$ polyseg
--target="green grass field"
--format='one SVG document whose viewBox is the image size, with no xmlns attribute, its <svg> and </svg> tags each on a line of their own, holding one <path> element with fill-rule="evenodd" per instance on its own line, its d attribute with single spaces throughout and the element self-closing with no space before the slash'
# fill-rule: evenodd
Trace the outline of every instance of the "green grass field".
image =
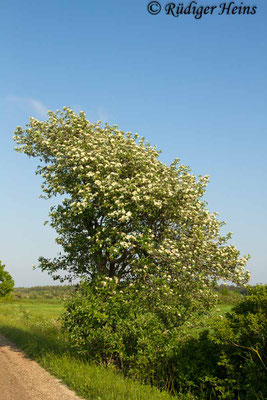
<svg viewBox="0 0 267 400">
<path fill-rule="evenodd" d="M 1 311 L 6 310 L 10 310 L 12 314 L 13 313 L 25 311 L 32 313 L 33 316 L 39 316 L 51 318 L 54 317 L 60 317 L 61 313 L 63 312 L 64 308 L 63 304 L 58 302 L 59 303 L 52 304 L 40 302 L 16 302 L 14 303 L 8 303 L 0 305 L 1 309 Z"/>
</svg>

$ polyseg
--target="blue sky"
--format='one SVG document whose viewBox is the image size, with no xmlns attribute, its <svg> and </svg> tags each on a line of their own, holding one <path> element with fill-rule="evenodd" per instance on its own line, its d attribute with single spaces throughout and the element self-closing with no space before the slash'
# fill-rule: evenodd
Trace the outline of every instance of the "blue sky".
<svg viewBox="0 0 267 400">
<path fill-rule="evenodd" d="M 0 257 L 15 279 L 16 286 L 49 285 L 52 281 L 45 273 L 31 270 L 39 256 L 54 256 L 59 248 L 54 243 L 55 235 L 51 228 L 43 225 L 53 201 L 40 200 L 40 178 L 34 175 L 36 161 L 14 152 L 12 138 L 16 126 L 25 124 L 31 115 L 44 120 L 47 109 L 55 110 L 65 105 L 85 111 L 90 121 L 99 120 L 116 123 L 123 129 L 139 133 L 162 150 L 161 161 L 168 163 L 177 157 L 196 174 L 210 174 L 210 180 L 206 195 L 210 211 L 219 211 L 219 219 L 228 222 L 223 232 L 230 231 L 234 233 L 232 241 L 244 255 L 250 253 L 252 257 L 248 264 L 252 276 L 251 283 L 267 282 L 267 260 L 266 249 L 267 215 L 266 155 L 267 147 L 266 111 L 267 97 L 267 2 L 262 0 L 254 0 L 258 8 L 255 16 L 204 16 L 199 21 L 190 16 L 173 17 L 162 14 L 153 17 L 147 11 L 147 1 L 105 0 L 92 0 L 14 1 L 1 0 L 0 5 L 0 177 L 1 185 L 0 208 Z M 220 4 L 220 0 L 206 1 L 197 4 Z M 246 4 L 254 5 L 253 0 L 248 0 Z M 163 9 L 167 1 L 161 1 Z"/>
</svg>

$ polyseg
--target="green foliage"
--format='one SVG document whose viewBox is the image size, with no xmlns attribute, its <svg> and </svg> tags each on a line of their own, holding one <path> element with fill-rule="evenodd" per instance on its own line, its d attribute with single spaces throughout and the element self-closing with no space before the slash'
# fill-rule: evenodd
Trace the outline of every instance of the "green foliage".
<svg viewBox="0 0 267 400">
<path fill-rule="evenodd" d="M 216 338 L 223 347 L 220 364 L 227 370 L 227 377 L 235 380 L 235 387 L 237 391 L 247 396 L 246 399 L 257 399 L 256 394 L 263 399 L 267 397 L 267 285 L 259 286 L 248 288 L 248 294 L 244 300 L 234 307 L 231 313 L 227 314 L 225 319 L 218 323 L 216 327 Z"/>
<path fill-rule="evenodd" d="M 12 292 L 14 285 L 14 281 L 11 276 L 8 272 L 4 270 L 5 266 L 0 262 L 0 298 L 6 297 Z"/>
<path fill-rule="evenodd" d="M 212 330 L 202 332 L 199 337 L 188 340 L 177 359 L 177 367 L 175 378 L 175 384 L 180 386 L 184 392 L 190 387 L 197 397 L 205 391 L 207 398 L 230 399 L 263 400 L 267 398 L 267 286 L 248 287 L 248 295 L 225 316 L 216 316 L 211 326 Z M 178 366 L 182 364 L 182 368 Z"/>
<path fill-rule="evenodd" d="M 137 294 L 127 286 L 123 289 L 117 290 L 116 283 L 112 280 L 106 280 L 106 286 L 84 283 L 79 291 L 70 299 L 63 317 L 63 328 L 67 332 L 71 342 L 78 351 L 96 361 L 107 365 L 111 364 L 121 369 L 125 374 L 136 377 L 145 382 L 162 381 L 163 387 L 168 374 L 166 362 L 167 354 L 171 352 L 171 345 L 172 339 L 177 329 L 173 324 L 173 315 L 166 313 L 162 314 L 161 309 L 155 307 L 153 303 L 146 303 L 143 292 Z"/>
<path fill-rule="evenodd" d="M 64 330 L 67 334 L 73 347 L 81 354 L 86 356 L 99 363 L 119 368 L 124 374 L 138 379 L 145 383 L 149 383 L 163 389 L 179 392 L 183 388 L 182 381 L 188 376 L 184 369 L 184 354 L 191 354 L 192 342 L 187 349 L 187 340 L 193 341 L 191 331 L 192 325 L 196 336 L 198 327 L 204 326 L 196 311 L 192 311 L 189 304 L 184 304 L 184 300 L 177 296 L 176 303 L 168 303 L 168 297 L 157 303 L 146 290 L 136 291 L 135 286 L 121 285 L 110 277 L 104 281 L 92 282 L 88 283 L 84 282 L 67 304 L 67 308 L 62 318 Z M 195 346 L 193 356 L 199 353 Z M 192 389 L 186 385 L 186 392 Z M 205 376 L 204 370 L 202 367 L 202 375 Z"/>
<path fill-rule="evenodd" d="M 123 371 L 125 375 L 129 375 L 177 394 L 191 393 L 192 398 L 203 399 L 211 398 L 222 399 L 233 399 L 264 400 L 267 396 L 266 353 L 267 311 L 266 307 L 267 295 L 267 286 L 258 286 L 248 289 L 248 295 L 224 317 L 217 314 L 213 321 L 209 320 L 210 330 L 201 330 L 198 336 L 196 328 L 200 321 L 187 320 L 195 330 L 181 326 L 174 327 L 171 315 L 164 319 L 160 309 L 144 301 L 144 292 L 137 296 L 127 290 L 116 291 L 115 282 L 109 281 L 104 291 L 101 286 L 84 284 L 81 289 L 71 299 L 63 316 L 63 324 L 73 346 L 81 353 L 100 363 L 111 364 Z"/>
</svg>

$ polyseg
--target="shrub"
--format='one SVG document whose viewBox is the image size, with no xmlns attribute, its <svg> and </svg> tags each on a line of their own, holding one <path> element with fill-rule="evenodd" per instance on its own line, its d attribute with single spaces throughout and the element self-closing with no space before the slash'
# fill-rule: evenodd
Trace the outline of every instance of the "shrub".
<svg viewBox="0 0 267 400">
<path fill-rule="evenodd" d="M 173 326 L 172 317 L 167 314 L 163 318 L 160 308 L 156 308 L 146 302 L 144 292 L 137 293 L 127 286 L 122 290 L 116 290 L 116 283 L 112 280 L 108 280 L 105 287 L 91 283 L 84 283 L 70 300 L 63 318 L 63 328 L 67 333 L 72 344 L 81 353 L 100 363 L 111 364 L 123 371 L 125 375 L 131 375 L 145 382 L 153 383 L 161 387 L 167 387 L 173 368 L 172 364 L 168 364 L 172 357 L 174 339 L 179 329 Z"/>
<path fill-rule="evenodd" d="M 180 326 L 174 327 L 172 318 L 168 318 L 168 314 L 163 318 L 160 309 L 146 303 L 144 293 L 136 293 L 127 288 L 118 292 L 112 279 L 105 287 L 100 284 L 83 284 L 69 302 L 63 318 L 63 327 L 67 332 L 72 344 L 79 352 L 100 363 L 108 364 L 118 368 L 126 375 L 130 375 L 143 381 L 180 394 L 189 393 L 196 399 L 263 399 L 267 398 L 266 361 L 266 315 L 267 285 L 248 289 L 248 296 L 224 317 L 219 316 L 214 319 L 211 330 L 202 330 L 200 334 Z"/>
<path fill-rule="evenodd" d="M 198 338 L 190 338 L 176 355 L 176 368 L 173 380 L 174 387 L 185 392 L 190 389 L 199 399 L 204 392 L 205 398 L 228 399 L 265 400 L 267 396 L 267 285 L 248 288 L 248 295 L 228 313 L 225 317 L 217 316 L 212 323 L 212 330 L 202 332 Z"/>
<path fill-rule="evenodd" d="M 227 379 L 231 378 L 235 380 L 235 388 L 242 398 L 250 399 L 267 398 L 267 285 L 259 286 L 248 288 L 248 294 L 245 299 L 233 308 L 232 312 L 227 314 L 225 319 L 217 324 L 215 337 L 222 346 L 220 365 L 225 368 Z"/>
<path fill-rule="evenodd" d="M 8 296 L 12 291 L 14 286 L 14 281 L 11 276 L 8 272 L 4 270 L 5 266 L 0 262 L 0 298 Z"/>
</svg>

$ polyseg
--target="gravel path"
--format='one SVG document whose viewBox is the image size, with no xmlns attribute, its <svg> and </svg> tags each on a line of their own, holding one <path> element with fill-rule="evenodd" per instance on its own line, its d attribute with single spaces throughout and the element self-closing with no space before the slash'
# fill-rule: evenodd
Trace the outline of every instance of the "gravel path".
<svg viewBox="0 0 267 400">
<path fill-rule="evenodd" d="M 60 383 L 60 381 L 53 377 L 35 362 L 26 357 L 25 354 L 14 345 L 1 335 L 0 336 L 0 399 L 3 400 L 81 400 L 75 393 Z"/>
</svg>

